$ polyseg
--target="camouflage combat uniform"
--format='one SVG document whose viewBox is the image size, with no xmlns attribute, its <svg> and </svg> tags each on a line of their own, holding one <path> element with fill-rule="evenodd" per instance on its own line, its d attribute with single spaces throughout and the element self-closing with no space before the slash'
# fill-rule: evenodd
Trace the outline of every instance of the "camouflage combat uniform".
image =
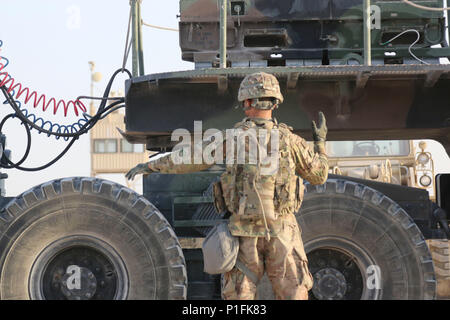
<svg viewBox="0 0 450 320">
<path fill-rule="evenodd" d="M 239 237 L 240 245 L 238 259 L 243 263 L 260 279 L 266 271 L 271 282 L 277 299 L 301 299 L 312 286 L 312 278 L 308 270 L 306 256 L 301 238 L 301 233 L 294 214 L 299 210 L 303 197 L 304 188 L 302 178 L 313 184 L 322 184 L 327 180 L 328 168 L 327 158 L 323 146 L 316 146 L 315 151 L 311 150 L 304 139 L 292 133 L 290 127 L 270 120 L 246 118 L 236 125 L 236 129 L 262 128 L 271 131 L 275 126 L 279 131 L 279 167 L 277 175 L 264 177 L 262 179 L 275 179 L 274 192 L 268 195 L 273 202 L 277 219 L 267 221 L 271 239 L 266 240 L 266 228 L 262 218 L 249 218 L 238 214 L 239 194 L 242 194 L 242 177 L 233 172 L 234 165 L 228 165 L 226 171 L 221 177 L 224 198 L 229 211 L 233 213 L 230 218 L 229 227 L 232 234 Z M 243 273 L 236 267 L 222 277 L 222 298 L 227 299 L 255 299 L 256 285 Z M 148 163 L 152 171 L 164 173 L 188 173 L 207 169 L 211 165 L 203 164 L 189 164 L 175 165 L 169 155 Z"/>
<path fill-rule="evenodd" d="M 216 208 L 218 202 L 232 214 L 229 221 L 230 232 L 239 238 L 239 247 L 238 261 L 245 266 L 236 267 L 222 276 L 222 298 L 227 299 L 255 299 L 256 284 L 266 271 L 271 282 L 277 299 L 307 299 L 307 292 L 312 288 L 313 280 L 308 270 L 307 260 L 301 237 L 301 233 L 294 214 L 299 210 L 303 197 L 304 188 L 302 178 L 313 184 L 324 184 L 328 175 L 328 163 L 324 145 L 327 131 L 323 114 L 319 113 L 321 122 L 318 130 L 313 120 L 314 151 L 309 147 L 305 140 L 291 132 L 292 128 L 284 124 L 279 124 L 274 120 L 246 118 L 234 127 L 242 133 L 251 129 L 255 131 L 276 132 L 278 144 L 277 155 L 277 170 L 270 174 L 261 174 L 265 168 L 258 159 L 257 164 L 231 162 L 227 161 L 227 167 L 220 179 L 220 196 L 215 194 Z M 247 76 L 241 83 L 238 99 L 242 104 L 245 110 L 250 107 L 263 110 L 273 110 L 284 101 L 278 81 L 273 75 L 261 72 Z M 144 165 L 140 165 L 128 175 L 133 178 L 136 172 L 187 173 L 204 170 L 212 166 L 205 164 L 183 164 L 175 165 L 169 155 Z M 271 134 L 264 142 L 266 149 L 273 143 Z M 245 140 L 245 151 L 249 152 L 249 143 Z M 225 151 L 228 144 L 224 142 L 221 146 Z M 192 146 L 191 156 L 197 146 Z M 231 139 L 238 139 L 238 134 Z"/>
<path fill-rule="evenodd" d="M 232 171 L 234 166 L 229 165 L 226 172 L 222 175 L 221 179 L 224 196 L 228 209 L 233 213 L 230 219 L 229 228 L 232 234 L 239 237 L 240 245 L 238 259 L 261 280 L 265 270 L 271 282 L 276 299 L 288 300 L 293 299 L 306 299 L 308 290 L 312 288 L 313 280 L 308 270 L 307 259 L 304 249 L 299 228 L 294 214 L 299 210 L 303 197 L 304 188 L 302 178 L 306 179 L 312 184 L 322 184 L 326 181 L 328 173 L 328 164 L 323 145 L 317 145 L 315 152 L 309 148 L 305 140 L 291 132 L 291 128 L 283 124 L 278 125 L 272 121 L 259 119 L 246 119 L 236 126 L 244 130 L 255 127 L 271 130 L 275 127 L 279 130 L 279 167 L 277 173 L 272 176 L 263 176 L 260 189 L 263 203 L 265 196 L 274 203 L 275 220 L 267 220 L 270 236 L 270 240 L 266 235 L 266 227 L 262 217 L 249 219 L 245 214 L 239 215 L 237 201 L 234 205 L 232 199 L 244 193 L 242 182 L 246 178 Z M 256 292 L 256 284 L 246 275 L 236 267 L 222 277 L 222 298 L 227 299 L 254 299 Z M 268 181 L 274 179 L 274 192 L 270 188 Z M 264 185 L 271 191 L 264 195 Z"/>
</svg>

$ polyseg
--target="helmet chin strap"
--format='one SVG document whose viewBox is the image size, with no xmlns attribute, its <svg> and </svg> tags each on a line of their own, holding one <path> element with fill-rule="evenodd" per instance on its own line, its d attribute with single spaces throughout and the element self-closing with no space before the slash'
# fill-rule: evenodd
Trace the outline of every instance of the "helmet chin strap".
<svg viewBox="0 0 450 320">
<path fill-rule="evenodd" d="M 280 101 L 279 99 L 274 99 L 274 101 L 273 106 L 271 110 L 278 109 Z"/>
<path fill-rule="evenodd" d="M 245 101 L 244 101 L 240 103 L 242 104 L 241 105 L 244 111 L 247 111 L 251 109 L 251 105 L 250 107 L 246 107 L 245 105 Z"/>
</svg>

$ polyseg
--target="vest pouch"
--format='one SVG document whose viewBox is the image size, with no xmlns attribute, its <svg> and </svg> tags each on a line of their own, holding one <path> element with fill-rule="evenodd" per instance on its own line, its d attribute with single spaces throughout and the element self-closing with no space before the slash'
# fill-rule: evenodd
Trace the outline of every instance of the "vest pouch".
<svg viewBox="0 0 450 320">
<path fill-rule="evenodd" d="M 220 178 L 220 184 L 223 198 L 228 211 L 231 212 L 237 212 L 239 203 L 238 202 L 239 199 L 236 194 L 236 180 L 235 173 L 228 170 L 222 174 Z"/>
<path fill-rule="evenodd" d="M 295 190 L 296 197 L 294 209 L 294 213 L 296 213 L 299 211 L 303 200 L 304 192 L 305 186 L 304 188 L 303 180 L 299 177 L 297 177 L 296 186 L 296 192 Z"/>
<path fill-rule="evenodd" d="M 243 180 L 243 195 L 240 200 L 239 210 L 239 214 L 242 218 L 255 219 L 263 219 L 263 213 L 265 216 L 266 220 L 276 220 L 277 216 L 275 212 L 274 203 L 274 197 L 275 185 L 273 176 L 262 176 L 254 182 L 253 178 Z"/>
<path fill-rule="evenodd" d="M 278 218 L 278 214 L 275 209 L 274 197 L 275 195 L 275 176 L 261 176 L 259 180 L 257 181 L 256 188 L 261 199 L 262 205 L 264 209 L 264 213 L 267 220 L 275 220 Z M 260 214 L 262 215 L 262 211 Z"/>
<path fill-rule="evenodd" d="M 213 190 L 214 206 L 218 214 L 219 213 L 220 214 L 228 210 L 227 209 L 227 208 L 223 194 L 222 185 L 220 180 L 214 182 L 212 188 Z"/>
</svg>

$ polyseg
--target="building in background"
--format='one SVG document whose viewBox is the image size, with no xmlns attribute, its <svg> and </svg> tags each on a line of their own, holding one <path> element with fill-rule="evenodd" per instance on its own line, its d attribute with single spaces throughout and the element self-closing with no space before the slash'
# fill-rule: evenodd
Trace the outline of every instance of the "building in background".
<svg viewBox="0 0 450 320">
<path fill-rule="evenodd" d="M 98 177 L 103 179 L 110 180 L 125 185 L 139 193 L 142 194 L 142 179 L 137 179 L 130 181 L 124 178 L 126 172 L 137 164 L 148 161 L 149 155 L 142 144 L 130 144 L 123 138 L 117 129 L 125 131 L 124 113 L 123 109 L 119 109 L 98 122 L 90 131 L 90 142 L 91 148 L 90 152 L 91 160 L 91 177 Z M 101 73 L 95 71 L 95 63 L 91 60 L 89 63 L 91 75 L 90 92 L 91 97 L 94 96 L 94 83 L 100 81 L 102 77 Z M 94 100 L 91 100 L 89 113 L 93 116 L 97 110 L 94 104 Z M 123 92 L 111 92 L 110 97 L 116 97 L 123 96 Z"/>
<path fill-rule="evenodd" d="M 120 183 L 142 194 L 142 179 L 136 179 L 133 181 L 129 181 L 124 178 L 125 173 L 137 164 L 148 161 L 149 155 L 142 144 L 130 144 L 121 136 L 117 128 L 125 131 L 124 114 L 118 110 L 98 122 L 91 131 L 91 177 L 99 177 Z"/>
</svg>

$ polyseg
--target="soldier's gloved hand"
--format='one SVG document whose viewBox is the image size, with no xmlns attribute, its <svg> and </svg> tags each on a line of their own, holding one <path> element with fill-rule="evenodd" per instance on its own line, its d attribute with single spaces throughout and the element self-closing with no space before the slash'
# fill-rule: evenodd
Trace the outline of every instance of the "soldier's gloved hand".
<svg viewBox="0 0 450 320">
<path fill-rule="evenodd" d="M 322 141 L 323 143 L 326 139 L 327 134 L 328 130 L 326 124 L 326 120 L 324 114 L 321 112 L 319 112 L 319 127 L 317 127 L 316 122 L 312 120 L 312 128 L 314 141 L 317 142 Z"/>
<path fill-rule="evenodd" d="M 134 180 L 134 177 L 139 174 L 149 174 L 153 172 L 155 172 L 149 168 L 148 163 L 141 163 L 143 164 L 139 164 L 135 167 L 130 170 L 125 176 L 128 180 Z"/>
</svg>

